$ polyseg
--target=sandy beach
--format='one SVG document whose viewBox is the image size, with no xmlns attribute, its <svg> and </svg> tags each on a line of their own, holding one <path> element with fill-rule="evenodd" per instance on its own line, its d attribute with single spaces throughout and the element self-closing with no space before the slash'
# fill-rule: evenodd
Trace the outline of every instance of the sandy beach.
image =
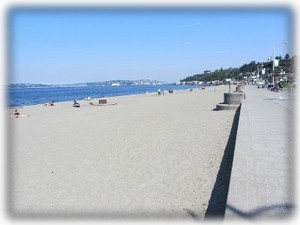
<svg viewBox="0 0 300 225">
<path fill-rule="evenodd" d="M 23 114 L 30 114 L 25 118 L 11 118 L 14 109 L 7 109 L 9 137 L 8 154 L 9 164 L 8 205 L 13 216 L 42 216 L 51 217 L 64 216 L 108 218 L 134 218 L 153 217 L 193 219 L 190 212 L 194 213 L 199 220 L 204 217 L 228 139 L 235 111 L 213 111 L 217 104 L 223 101 L 223 93 L 228 91 L 228 85 L 211 88 L 180 91 L 162 96 L 147 94 L 107 98 L 108 106 L 92 106 L 86 101 L 79 101 L 81 108 L 72 108 L 72 102 L 56 103 L 54 107 L 39 105 L 17 108 Z"/>
</svg>

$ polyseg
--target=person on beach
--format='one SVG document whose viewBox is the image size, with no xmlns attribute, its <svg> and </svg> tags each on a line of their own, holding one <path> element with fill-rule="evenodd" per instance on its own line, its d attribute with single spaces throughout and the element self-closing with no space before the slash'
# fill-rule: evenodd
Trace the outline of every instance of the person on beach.
<svg viewBox="0 0 300 225">
<path fill-rule="evenodd" d="M 17 118 L 24 117 L 28 117 L 31 115 L 22 114 L 18 112 L 20 111 L 16 110 L 15 110 L 13 115 L 10 117 Z"/>
<path fill-rule="evenodd" d="M 85 97 L 85 101 L 91 102 L 92 100 L 93 102 L 93 98 L 89 96 L 86 98 Z"/>
<path fill-rule="evenodd" d="M 45 103 L 44 106 L 54 106 L 54 101 L 49 102 L 51 103 Z"/>
<path fill-rule="evenodd" d="M 160 90 L 162 89 L 158 89 L 157 93 L 158 91 L 158 96 L 164 95 L 164 93 Z"/>
<path fill-rule="evenodd" d="M 13 116 L 17 118 L 21 115 L 18 111 L 19 110 L 15 110 L 14 115 Z"/>
<path fill-rule="evenodd" d="M 75 100 L 74 99 L 73 107 L 80 107 L 80 104 Z"/>
</svg>

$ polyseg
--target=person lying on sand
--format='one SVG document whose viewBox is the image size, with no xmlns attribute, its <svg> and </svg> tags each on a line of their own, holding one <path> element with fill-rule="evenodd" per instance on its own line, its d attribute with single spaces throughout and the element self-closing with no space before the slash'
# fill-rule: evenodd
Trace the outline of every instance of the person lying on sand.
<svg viewBox="0 0 300 225">
<path fill-rule="evenodd" d="M 45 103 L 44 106 L 54 106 L 54 101 L 53 101 L 49 103 Z"/>
<path fill-rule="evenodd" d="M 31 115 L 21 114 L 20 114 L 18 110 L 15 110 L 13 115 L 11 117 L 17 118 L 22 117 L 28 117 Z"/>
</svg>

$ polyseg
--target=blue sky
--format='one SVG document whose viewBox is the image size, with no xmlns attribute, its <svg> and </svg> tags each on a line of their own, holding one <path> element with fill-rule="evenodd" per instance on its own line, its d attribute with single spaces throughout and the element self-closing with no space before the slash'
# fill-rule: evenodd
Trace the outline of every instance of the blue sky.
<svg viewBox="0 0 300 225">
<path fill-rule="evenodd" d="M 178 81 L 186 77 L 208 70 L 213 70 L 221 68 L 237 67 L 252 61 L 264 61 L 273 54 L 273 47 L 276 46 L 276 54 L 284 57 L 286 53 L 293 55 L 293 12 L 287 9 L 276 8 L 252 9 L 206 9 L 200 8 L 172 9 L 107 9 L 99 8 L 99 10 L 71 10 L 67 8 L 63 10 L 42 8 L 30 9 L 12 9 L 9 14 L 10 48 L 9 47 L 11 72 L 10 83 L 28 83 L 61 84 L 110 80 L 119 79 L 152 79 L 164 81 Z M 288 46 L 282 43 L 289 40 Z"/>
</svg>

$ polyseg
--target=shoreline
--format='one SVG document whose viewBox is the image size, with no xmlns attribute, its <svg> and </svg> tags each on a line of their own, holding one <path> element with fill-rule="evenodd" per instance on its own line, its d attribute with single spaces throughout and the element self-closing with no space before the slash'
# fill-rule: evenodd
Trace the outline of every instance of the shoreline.
<svg viewBox="0 0 300 225">
<path fill-rule="evenodd" d="M 116 96 L 106 97 L 97 98 L 93 98 L 93 101 L 97 103 L 99 99 L 106 99 L 108 104 L 104 104 L 100 106 L 108 106 L 110 102 L 111 103 L 117 103 L 115 104 L 129 102 L 136 99 L 154 97 L 165 97 L 170 95 L 174 95 L 178 94 L 187 93 L 191 92 L 190 89 L 181 89 L 179 90 L 175 90 L 175 92 L 173 93 L 167 93 L 166 89 L 163 96 L 157 96 L 157 92 L 151 92 L 139 94 L 132 94 Z M 59 107 L 59 108 L 68 106 L 71 108 L 75 108 L 71 106 L 73 105 L 73 100 L 68 101 L 54 102 L 54 106 L 44 106 L 44 102 L 43 104 L 28 105 L 12 107 L 6 107 L 6 111 L 8 111 L 12 112 L 12 110 L 18 109 L 22 109 L 41 108 L 55 108 Z M 76 100 L 80 105 L 79 109 L 80 108 L 87 108 L 94 107 L 88 103 L 90 102 L 90 101 L 83 99 Z M 198 88 L 194 88 L 193 91 L 203 91 Z"/>
<path fill-rule="evenodd" d="M 151 92 L 146 91 L 143 93 L 136 93 L 130 94 L 132 93 L 124 94 L 124 93 L 121 95 L 112 96 L 96 97 L 96 99 L 105 98 L 118 97 L 132 95 L 142 95 L 146 93 L 146 92 L 149 94 L 154 94 L 158 92 L 156 91 L 149 91 Z M 179 91 L 185 91 L 191 89 L 198 89 L 204 87 L 204 86 L 195 86 L 190 85 L 189 87 L 181 89 L 174 89 L 172 90 Z M 46 102 L 41 102 L 43 103 L 33 104 L 26 105 L 14 106 L 6 106 L 6 108 L 14 108 L 27 106 L 31 106 L 43 104 Z M 73 101 L 74 99 L 70 100 L 57 101 L 56 103 L 67 102 Z M 84 97 L 83 99 L 75 99 L 79 101 L 84 101 Z M 169 90 L 163 89 L 163 91 L 167 92 Z M 205 87 L 205 88 L 209 88 L 211 86 L 205 86 Z M 7 93 L 9 90 L 9 88 L 7 88 Z M 55 88 L 61 88 L 59 87 L 52 87 Z M 90 96 L 85 96 L 85 98 L 89 97 Z M 40 89 L 44 89 L 42 88 L 37 88 Z M 120 87 L 124 87 L 126 86 L 122 86 Z M 111 86 L 106 86 L 109 87 Z M 158 88 L 160 87 L 159 85 Z M 173 87 L 175 86 L 170 86 Z M 74 87 L 69 87 L 72 88 Z M 76 87 L 79 88 L 81 87 Z M 83 87 L 86 88 L 88 87 Z M 27 88 L 30 89 L 32 88 Z M 153 87 L 152 85 L 151 87 Z M 165 87 L 164 85 L 163 87 Z M 181 85 L 180 87 L 182 87 Z M 26 87 L 25 89 L 27 89 Z M 51 99 L 50 97 L 49 99 Z"/>
<path fill-rule="evenodd" d="M 17 216 L 46 216 L 55 217 L 62 215 L 73 217 L 77 215 L 108 217 L 120 216 L 131 217 L 158 217 L 192 219 L 190 212 L 194 212 L 199 219 L 204 219 L 208 204 L 228 139 L 235 111 L 214 111 L 215 105 L 223 100 L 223 93 L 229 89 L 224 86 L 218 86 L 215 90 L 211 89 L 176 92 L 162 96 L 150 95 L 134 95 L 108 98 L 108 103 L 118 103 L 104 107 L 92 107 L 86 102 L 79 108 L 73 108 L 70 102 L 58 103 L 53 107 L 46 107 L 39 105 L 23 107 L 21 113 L 30 114 L 28 118 L 10 118 L 8 124 L 11 141 L 8 156 L 10 163 L 10 184 L 11 214 Z"/>
<path fill-rule="evenodd" d="M 154 96 L 158 97 L 162 97 L 170 95 L 174 95 L 182 93 L 189 93 L 191 89 L 194 91 L 198 91 L 202 92 L 207 90 L 211 91 L 213 87 L 208 86 L 208 88 L 202 89 L 198 87 L 194 88 L 180 89 L 174 91 L 174 93 L 170 93 L 169 94 L 167 90 L 162 90 L 163 93 L 164 91 L 164 95 L 160 96 L 158 96 L 157 91 L 153 92 L 149 92 L 137 94 L 131 94 L 115 96 L 108 96 L 97 98 L 99 97 L 91 99 L 94 101 L 97 101 L 101 99 L 105 99 L 109 102 L 111 100 L 117 99 L 118 101 L 121 100 L 122 102 L 126 100 L 126 98 L 129 98 L 129 102 L 131 97 L 134 99 L 136 98 L 149 97 Z M 45 108 L 59 106 L 67 105 L 72 106 L 73 104 L 73 100 L 66 100 L 68 101 L 64 101 L 54 102 L 54 106 L 44 106 L 45 103 L 29 105 L 16 106 L 12 107 L 5 107 L 6 111 L 9 111 L 17 109 L 29 108 L 33 107 L 37 107 L 41 106 Z M 76 99 L 77 103 L 78 102 L 85 107 L 90 107 L 89 102 L 91 102 L 86 99 Z M 218 87 L 225 92 L 227 91 L 227 85 L 221 85 L 214 87 L 217 89 Z M 89 97 L 88 95 L 86 98 Z"/>
</svg>

